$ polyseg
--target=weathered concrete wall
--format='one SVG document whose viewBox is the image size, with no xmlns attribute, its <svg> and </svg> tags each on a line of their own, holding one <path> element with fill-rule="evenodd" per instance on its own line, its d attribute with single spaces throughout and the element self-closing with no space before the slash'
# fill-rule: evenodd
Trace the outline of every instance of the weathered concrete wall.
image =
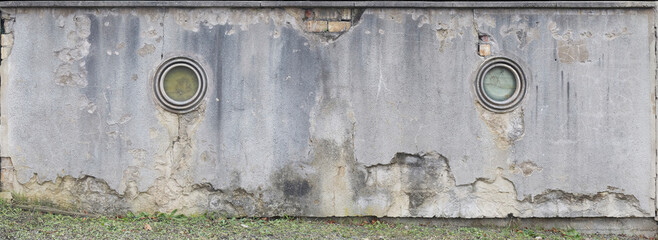
<svg viewBox="0 0 658 240">
<path fill-rule="evenodd" d="M 14 41 L 3 45 L 1 71 L 2 189 L 98 212 L 148 211 L 217 212 L 234 215 L 356 216 L 494 218 L 512 215 L 519 217 L 652 217 L 656 216 L 655 83 L 655 34 L 653 9 L 384 9 L 372 8 L 353 10 L 350 29 L 342 34 L 316 33 L 309 31 L 305 9 L 153 8 L 115 9 L 3 8 L 5 35 Z M 474 76 L 485 58 L 478 55 L 478 35 L 490 35 L 493 56 L 506 56 L 520 63 L 528 76 L 528 92 L 520 108 L 504 114 L 490 113 L 478 104 L 473 87 Z M 161 108 L 152 95 L 152 79 L 158 65 L 165 59 L 180 54 L 198 59 L 209 75 L 209 89 L 199 109 L 186 114 L 173 114 Z"/>
</svg>

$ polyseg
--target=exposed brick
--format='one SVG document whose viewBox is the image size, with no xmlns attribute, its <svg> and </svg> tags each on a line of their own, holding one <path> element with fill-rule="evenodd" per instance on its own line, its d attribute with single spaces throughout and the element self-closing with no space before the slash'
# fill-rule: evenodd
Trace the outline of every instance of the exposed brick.
<svg viewBox="0 0 658 240">
<path fill-rule="evenodd" d="M 3 46 L 12 46 L 13 44 L 13 34 L 3 34 L 1 35 L 0 36 L 0 45 Z"/>
<path fill-rule="evenodd" d="M 6 19 L 4 22 L 4 28 L 5 32 L 10 33 L 12 33 L 14 30 L 14 21 L 11 19 Z"/>
<path fill-rule="evenodd" d="M 491 45 L 489 44 L 479 44 L 478 52 L 480 56 L 487 56 L 491 55 Z"/>
<path fill-rule="evenodd" d="M 327 21 L 306 21 L 306 30 L 309 32 L 325 32 L 328 30 L 328 26 Z"/>
<path fill-rule="evenodd" d="M 323 20 L 338 20 L 341 18 L 342 14 L 342 9 L 328 8 L 316 8 L 312 10 L 314 14 L 314 19 Z"/>
<path fill-rule="evenodd" d="M 11 48 L 9 47 L 3 47 L 0 51 L 0 58 L 3 59 L 7 59 L 11 51 Z"/>
<path fill-rule="evenodd" d="M 486 35 L 480 35 L 479 38 L 481 42 L 489 42 L 489 40 L 490 36 Z"/>
<path fill-rule="evenodd" d="M 0 159 L 0 190 L 2 189 L 6 190 L 7 189 L 14 189 L 13 186 L 14 178 L 13 180 L 14 174 L 13 176 L 14 171 L 13 164 L 10 157 L 3 157 L 1 158 Z"/>
<path fill-rule="evenodd" d="M 351 20 L 352 18 L 352 10 L 350 9 L 342 9 L 341 20 Z"/>
<path fill-rule="evenodd" d="M 344 32 L 350 29 L 351 25 L 351 23 L 349 22 L 340 22 L 336 21 L 334 22 L 329 22 L 328 25 L 328 31 L 331 32 Z"/>
<path fill-rule="evenodd" d="M 305 10 L 305 16 L 304 20 L 311 19 L 314 17 L 313 11 L 311 10 Z"/>
</svg>

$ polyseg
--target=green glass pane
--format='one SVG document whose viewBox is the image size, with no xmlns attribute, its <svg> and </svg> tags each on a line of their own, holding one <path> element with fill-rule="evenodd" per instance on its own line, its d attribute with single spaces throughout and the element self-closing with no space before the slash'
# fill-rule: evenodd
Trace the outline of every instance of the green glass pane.
<svg viewBox="0 0 658 240">
<path fill-rule="evenodd" d="M 488 71 L 484 77 L 483 84 L 484 91 L 487 96 L 492 99 L 496 101 L 503 101 L 509 99 L 514 93 L 516 89 L 516 81 L 515 76 L 512 71 L 507 68 L 503 67 L 495 67 Z"/>
<path fill-rule="evenodd" d="M 163 82 L 165 92 L 168 97 L 176 101 L 182 102 L 191 99 L 195 94 L 199 85 L 199 81 L 194 71 L 187 67 L 178 66 L 169 70 L 165 76 Z"/>
</svg>

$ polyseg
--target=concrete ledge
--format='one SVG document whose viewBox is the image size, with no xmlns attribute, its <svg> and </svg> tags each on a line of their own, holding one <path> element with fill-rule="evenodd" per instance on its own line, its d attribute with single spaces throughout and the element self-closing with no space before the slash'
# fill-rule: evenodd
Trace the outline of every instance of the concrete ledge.
<svg viewBox="0 0 658 240">
<path fill-rule="evenodd" d="M 653 218 L 503 218 L 495 219 L 491 218 L 471 219 L 427 218 L 379 218 L 386 222 L 396 223 L 419 224 L 438 226 L 450 228 L 469 227 L 489 228 L 514 227 L 536 229 L 534 228 L 550 229 L 554 228 L 561 229 L 573 229 L 581 233 L 594 234 L 614 234 L 639 235 L 647 237 L 654 237 L 658 236 L 658 226 Z M 348 222 L 369 220 L 375 217 L 336 217 L 332 218 L 327 218 L 340 222 Z M 326 219 L 324 218 L 308 218 L 311 219 Z"/>
<path fill-rule="evenodd" d="M 607 234 L 618 234 L 641 235 L 649 237 L 657 236 L 658 226 L 653 218 L 531 218 L 479 219 L 441 219 L 389 218 L 385 221 L 396 222 L 416 222 L 426 224 L 431 224 L 437 226 L 464 227 L 520 227 L 549 229 L 553 228 L 564 229 L 574 229 L 581 233 L 596 234 L 594 233 Z"/>
<path fill-rule="evenodd" d="M 525 1 L 514 2 L 510 1 L 495 2 L 481 1 L 451 1 L 441 2 L 419 1 L 343 1 L 336 2 L 330 1 L 4 1 L 0 3 L 0 8 L 16 8 L 47 7 L 51 8 L 60 7 L 253 7 L 257 8 L 264 7 L 360 7 L 383 8 L 654 8 L 657 3 L 649 1 L 582 1 L 578 2 L 564 1 L 545 2 L 539 1 L 535 2 Z"/>
</svg>

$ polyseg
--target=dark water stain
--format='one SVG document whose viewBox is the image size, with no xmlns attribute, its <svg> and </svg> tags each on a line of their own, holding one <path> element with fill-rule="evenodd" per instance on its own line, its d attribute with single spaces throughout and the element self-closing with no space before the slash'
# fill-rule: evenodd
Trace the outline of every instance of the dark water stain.
<svg viewBox="0 0 658 240">
<path fill-rule="evenodd" d="M 283 191 L 286 196 L 301 197 L 306 195 L 310 192 L 311 188 L 310 183 L 306 180 L 285 180 L 283 183 Z"/>
</svg>

